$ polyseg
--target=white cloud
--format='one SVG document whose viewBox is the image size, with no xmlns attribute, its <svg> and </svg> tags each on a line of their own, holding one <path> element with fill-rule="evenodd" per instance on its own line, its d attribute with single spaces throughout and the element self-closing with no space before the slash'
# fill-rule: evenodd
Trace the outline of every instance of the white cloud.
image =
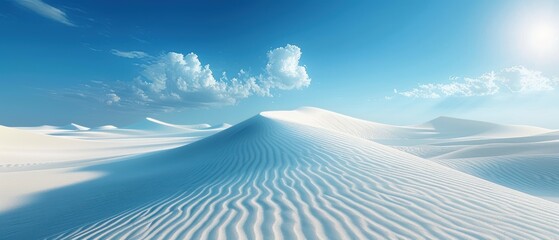
<svg viewBox="0 0 559 240">
<path fill-rule="evenodd" d="M 110 93 L 106 95 L 107 99 L 105 102 L 108 106 L 109 105 L 115 104 L 119 102 L 121 98 L 116 94 L 114 93 Z"/>
<path fill-rule="evenodd" d="M 146 53 L 141 51 L 121 51 L 116 49 L 112 49 L 111 52 L 113 55 L 121 57 L 134 59 L 135 58 L 142 58 L 149 57 L 149 54 Z"/>
<path fill-rule="evenodd" d="M 230 78 L 223 71 L 217 79 L 209 64 L 203 64 L 196 53 L 183 54 L 175 52 L 169 52 L 160 56 L 146 58 L 141 71 L 133 81 L 110 84 L 93 82 L 92 85 L 84 85 L 78 90 L 71 90 L 69 94 L 76 97 L 78 92 L 84 96 L 80 98 L 93 99 L 109 105 L 121 106 L 130 109 L 148 109 L 168 111 L 177 109 L 203 107 L 209 107 L 236 104 L 239 100 L 247 98 L 253 95 L 272 97 L 271 93 L 274 89 L 283 90 L 301 89 L 309 86 L 311 80 L 307 74 L 306 67 L 299 64 L 301 56 L 301 49 L 293 44 L 268 51 L 268 61 L 264 70 L 261 74 L 253 75 L 241 70 L 234 76 Z M 113 50 L 113 54 L 129 53 Z M 143 54 L 131 54 L 130 57 L 136 57 Z"/>
<path fill-rule="evenodd" d="M 27 8 L 42 16 L 61 23 L 70 26 L 77 26 L 69 20 L 65 12 L 46 3 L 41 0 L 15 0 L 15 2 L 26 8 Z"/>
<path fill-rule="evenodd" d="M 235 79 L 229 82 L 215 79 L 212 71 L 209 65 L 203 65 L 196 54 L 192 53 L 185 55 L 173 51 L 161 56 L 154 62 L 144 66 L 143 70 L 136 80 L 132 87 L 138 98 L 148 104 L 160 104 L 172 107 L 184 105 L 188 107 L 235 103 L 237 99 L 248 97 L 251 91 L 251 86 L 249 81 L 241 84 Z"/>
<path fill-rule="evenodd" d="M 463 77 L 465 78 L 452 77 L 450 83 L 431 83 L 419 85 L 418 87 L 402 92 L 395 90 L 395 93 L 406 97 L 419 98 L 438 98 L 454 96 L 461 97 L 484 96 L 509 93 L 510 94 L 524 94 L 543 91 L 550 91 L 555 89 L 558 85 L 558 81 L 543 75 L 541 72 L 528 69 L 522 66 L 513 66 L 515 67 L 506 68 L 496 72 L 494 71 L 484 74 L 477 78 L 473 78 Z"/>
<path fill-rule="evenodd" d="M 299 61 L 302 53 L 300 48 L 294 45 L 288 45 L 285 47 L 280 47 L 268 52 L 268 62 L 266 66 L 266 72 L 268 76 L 267 81 L 271 87 L 287 90 L 298 89 L 309 86 L 311 81 L 307 73 L 305 66 L 300 66 Z"/>
</svg>

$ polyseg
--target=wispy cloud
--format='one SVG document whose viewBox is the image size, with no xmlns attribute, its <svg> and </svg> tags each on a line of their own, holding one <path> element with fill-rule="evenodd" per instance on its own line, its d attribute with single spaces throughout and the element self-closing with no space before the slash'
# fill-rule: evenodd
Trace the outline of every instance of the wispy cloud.
<svg viewBox="0 0 559 240">
<path fill-rule="evenodd" d="M 15 2 L 28 9 L 46 18 L 59 22 L 68 26 L 77 26 L 69 20 L 66 13 L 61 10 L 46 3 L 40 0 L 15 0 Z"/>
<path fill-rule="evenodd" d="M 559 80 L 543 75 L 542 72 L 529 69 L 523 66 L 515 66 L 496 71 L 492 71 L 475 78 L 462 77 L 464 78 L 454 77 L 450 78 L 451 82 L 445 83 L 434 83 L 422 84 L 415 88 L 409 90 L 403 91 L 394 90 L 395 93 L 406 97 L 415 98 L 431 98 L 456 97 L 463 97 L 486 96 L 509 93 L 510 94 L 524 94 L 536 92 L 555 90 L 559 84 Z"/>
<path fill-rule="evenodd" d="M 144 52 L 140 51 L 122 51 L 115 49 L 113 49 L 110 51 L 113 55 L 121 57 L 134 59 L 135 58 L 142 58 L 149 57 L 150 55 Z"/>
<path fill-rule="evenodd" d="M 147 110 L 158 110 L 169 111 L 187 108 L 210 107 L 236 104 L 240 100 L 255 95 L 271 97 L 273 89 L 286 90 L 302 89 L 309 86 L 311 81 L 304 66 L 300 65 L 301 50 L 298 46 L 288 44 L 284 47 L 279 47 L 268 52 L 268 62 L 263 72 L 257 75 L 253 75 L 241 70 L 233 77 L 228 77 L 226 73 L 221 73 L 220 77 L 216 78 L 209 64 L 203 65 L 196 53 L 185 54 L 174 52 L 169 52 L 157 57 L 151 57 L 142 65 L 143 69 L 133 81 L 108 84 L 100 82 L 94 82 L 90 85 L 84 85 L 78 89 L 72 89 L 60 94 L 85 99 L 93 99 L 101 103 L 114 106 L 122 106 L 132 110 L 140 109 Z"/>
</svg>

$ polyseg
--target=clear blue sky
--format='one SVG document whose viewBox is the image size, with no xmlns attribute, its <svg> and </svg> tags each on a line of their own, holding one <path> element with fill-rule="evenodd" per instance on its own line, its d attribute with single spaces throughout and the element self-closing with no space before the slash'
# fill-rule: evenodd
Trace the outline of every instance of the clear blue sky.
<svg viewBox="0 0 559 240">
<path fill-rule="evenodd" d="M 179 123 L 236 123 L 261 111 L 314 106 L 374 121 L 397 124 L 419 123 L 443 115 L 518 124 L 528 124 L 559 128 L 559 78 L 559 3 L 552 1 L 306 1 L 167 1 L 136 1 L 123 3 L 111 1 L 8 0 L 0 3 L 0 124 L 11 126 L 78 123 L 88 126 L 108 124 L 127 125 L 148 116 Z"/>
</svg>

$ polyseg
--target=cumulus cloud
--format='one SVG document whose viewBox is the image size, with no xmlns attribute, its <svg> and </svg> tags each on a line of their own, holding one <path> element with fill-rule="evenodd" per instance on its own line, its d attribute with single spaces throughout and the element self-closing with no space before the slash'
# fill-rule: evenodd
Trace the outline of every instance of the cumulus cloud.
<svg viewBox="0 0 559 240">
<path fill-rule="evenodd" d="M 224 71 L 216 77 L 209 64 L 203 64 L 198 55 L 194 53 L 184 54 L 175 52 L 171 52 L 155 57 L 146 58 L 137 77 L 130 81 L 109 84 L 101 82 L 93 82 L 78 89 L 70 89 L 64 94 L 85 99 L 92 99 L 107 105 L 120 106 L 130 109 L 157 110 L 169 111 L 178 109 L 230 105 L 253 95 L 272 97 L 273 90 L 288 90 L 301 89 L 309 86 L 311 81 L 305 66 L 300 65 L 301 49 L 294 45 L 288 45 L 268 51 L 268 61 L 261 73 L 254 75 L 241 70 L 230 78 Z M 129 55 L 115 49 L 114 54 Z M 131 54 L 130 58 L 137 58 L 139 54 Z"/>
<path fill-rule="evenodd" d="M 67 17 L 66 13 L 61 10 L 46 3 L 41 0 L 15 0 L 15 2 L 24 7 L 46 18 L 59 22 L 68 26 L 77 26 L 70 21 Z"/>
<path fill-rule="evenodd" d="M 251 81 L 240 83 L 236 78 L 231 81 L 220 80 L 216 79 L 209 65 L 203 65 L 196 54 L 192 53 L 184 55 L 180 53 L 170 52 L 161 56 L 153 63 L 146 65 L 140 75 L 136 78 L 132 88 L 137 97 L 146 104 L 155 104 L 175 107 L 182 106 L 188 107 L 203 106 L 222 104 L 233 104 L 238 99 L 248 97 L 251 92 Z"/>
<path fill-rule="evenodd" d="M 142 58 L 149 57 L 149 54 L 146 53 L 141 51 L 121 51 L 116 49 L 112 49 L 111 52 L 113 55 L 125 58 L 129 58 L 131 59 L 138 58 Z"/>
<path fill-rule="evenodd" d="M 145 65 L 143 70 L 133 85 L 133 91 L 139 99 L 148 105 L 160 105 L 170 107 L 197 107 L 234 104 L 240 100 L 252 95 L 271 96 L 271 89 L 277 89 L 286 90 L 299 89 L 309 86 L 311 80 L 307 73 L 305 66 L 300 66 L 299 61 L 302 53 L 300 48 L 294 45 L 289 45 L 268 51 L 268 62 L 264 73 L 253 77 L 242 70 L 233 78 L 228 78 L 226 74 L 222 73 L 220 78 L 216 78 L 209 64 L 203 65 L 196 53 L 183 54 L 174 52 L 170 52 L 159 57 L 155 62 Z"/>
<path fill-rule="evenodd" d="M 266 66 L 266 72 L 268 76 L 267 81 L 271 88 L 277 88 L 285 90 L 298 89 L 309 86 L 311 81 L 307 73 L 305 66 L 300 66 L 299 61 L 302 54 L 299 47 L 292 45 L 287 45 L 286 47 L 278 48 L 268 52 L 268 62 Z"/>
<path fill-rule="evenodd" d="M 466 77 L 462 78 L 454 77 L 450 78 L 451 82 L 447 83 L 434 83 L 422 84 L 415 88 L 405 91 L 400 91 L 394 90 L 395 93 L 406 97 L 417 98 L 435 98 L 450 97 L 454 96 L 459 97 L 486 96 L 509 93 L 510 94 L 523 94 L 537 92 L 554 90 L 559 84 L 557 80 L 544 75 L 539 71 L 531 70 L 523 66 L 515 66 L 496 71 L 488 72 L 476 78 L 470 78 Z"/>
</svg>

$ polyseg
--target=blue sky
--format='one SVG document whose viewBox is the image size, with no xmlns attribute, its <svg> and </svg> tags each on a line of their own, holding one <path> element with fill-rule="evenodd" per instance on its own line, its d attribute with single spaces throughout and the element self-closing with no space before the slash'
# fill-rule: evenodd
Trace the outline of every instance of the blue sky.
<svg viewBox="0 0 559 240">
<path fill-rule="evenodd" d="M 419 123 L 442 115 L 518 124 L 528 124 L 558 128 L 559 72 L 559 4 L 554 1 L 306 1 L 168 1 L 164 4 L 153 1 L 135 1 L 129 4 L 107 1 L 9 0 L 0 2 L 0 124 L 12 126 L 77 123 L 90 126 L 107 124 L 126 125 L 148 116 L 179 123 L 236 123 L 261 111 L 314 106 L 374 121 L 397 124 Z"/>
</svg>

